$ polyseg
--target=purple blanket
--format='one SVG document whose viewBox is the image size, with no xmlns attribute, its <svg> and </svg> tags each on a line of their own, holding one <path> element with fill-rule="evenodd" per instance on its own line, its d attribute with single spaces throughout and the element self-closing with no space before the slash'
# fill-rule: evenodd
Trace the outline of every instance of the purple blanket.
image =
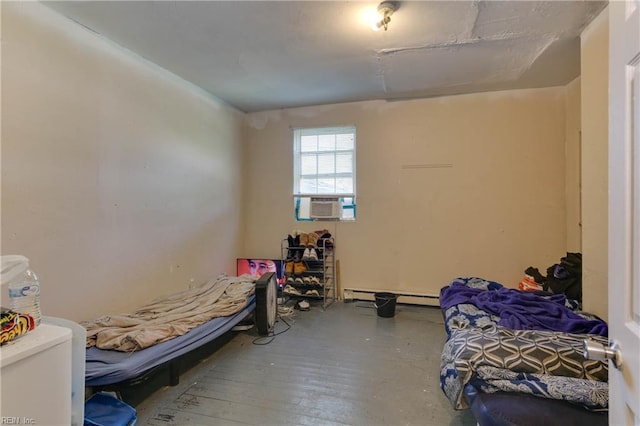
<svg viewBox="0 0 640 426">
<path fill-rule="evenodd" d="M 543 297 L 529 292 L 523 292 L 515 289 L 503 288 L 496 290 L 486 290 L 471 288 L 459 283 L 453 283 L 448 287 L 443 288 L 440 297 L 441 308 L 445 310 L 454 305 L 465 303 L 472 304 L 487 312 L 500 317 L 498 325 L 517 330 L 543 330 L 556 331 L 579 334 L 593 334 L 608 337 L 608 328 L 606 323 L 600 319 L 588 320 L 578 315 L 565 306 L 565 295 L 557 294 Z"/>
</svg>

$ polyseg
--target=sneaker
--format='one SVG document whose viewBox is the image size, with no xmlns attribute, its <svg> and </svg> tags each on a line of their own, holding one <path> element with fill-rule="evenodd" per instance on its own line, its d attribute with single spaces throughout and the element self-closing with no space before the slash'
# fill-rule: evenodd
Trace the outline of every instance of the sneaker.
<svg viewBox="0 0 640 426">
<path fill-rule="evenodd" d="M 305 300 L 300 300 L 297 305 L 300 311 L 306 311 L 310 310 L 310 306 L 309 302 Z"/>
<path fill-rule="evenodd" d="M 309 296 L 320 297 L 318 290 L 313 289 L 305 292 L 305 296 Z"/>
<path fill-rule="evenodd" d="M 249 330 L 254 327 L 255 323 L 253 314 L 250 314 L 248 317 L 241 321 L 235 326 L 232 329 L 232 331 L 244 331 Z"/>
<path fill-rule="evenodd" d="M 302 278 L 303 283 L 306 284 L 311 284 L 311 277 L 307 276 L 306 276 Z"/>
<path fill-rule="evenodd" d="M 302 258 L 302 260 L 310 260 L 311 257 L 310 252 L 310 248 L 306 248 L 303 253 Z M 317 259 L 317 254 L 316 257 Z"/>
<path fill-rule="evenodd" d="M 312 248 L 306 249 L 309 250 L 308 256 L 308 260 L 313 260 L 317 261 L 318 260 L 318 256 L 316 250 Z"/>
<path fill-rule="evenodd" d="M 232 329 L 232 331 L 244 331 L 249 330 L 254 327 L 254 324 L 244 324 L 242 325 L 241 324 L 234 326 Z"/>
<path fill-rule="evenodd" d="M 314 276 L 310 278 L 310 284 L 315 284 L 319 285 L 320 283 L 320 281 L 318 277 Z"/>
<path fill-rule="evenodd" d="M 295 278 L 294 282 L 297 284 L 304 284 L 304 282 L 302 278 L 300 277 L 296 277 L 298 278 Z"/>
<path fill-rule="evenodd" d="M 297 295 L 301 295 L 301 294 L 298 290 L 293 287 L 289 285 L 286 285 L 283 290 L 284 293 L 289 294 Z"/>
</svg>

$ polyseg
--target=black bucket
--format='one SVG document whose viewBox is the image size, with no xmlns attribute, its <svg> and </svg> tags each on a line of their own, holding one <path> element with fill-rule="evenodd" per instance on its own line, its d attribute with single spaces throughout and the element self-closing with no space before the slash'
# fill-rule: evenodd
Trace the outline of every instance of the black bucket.
<svg viewBox="0 0 640 426">
<path fill-rule="evenodd" d="M 388 318 L 393 317 L 395 314 L 396 301 L 398 296 L 392 293 L 383 292 L 381 293 L 375 293 L 375 307 L 377 308 L 377 312 L 378 316 Z"/>
</svg>

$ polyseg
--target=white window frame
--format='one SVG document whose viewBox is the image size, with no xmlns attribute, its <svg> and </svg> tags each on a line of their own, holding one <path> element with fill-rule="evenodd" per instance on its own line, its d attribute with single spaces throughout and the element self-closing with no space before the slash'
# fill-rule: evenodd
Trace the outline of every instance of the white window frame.
<svg viewBox="0 0 640 426">
<path fill-rule="evenodd" d="M 357 140 L 355 126 L 340 126 L 338 127 L 308 128 L 298 128 L 293 130 L 294 160 L 294 186 L 293 190 L 294 204 L 294 212 L 296 221 L 325 220 L 327 219 L 311 219 L 308 214 L 308 208 L 311 197 L 338 197 L 341 203 L 341 213 L 340 221 L 354 221 L 356 217 L 356 146 Z M 353 146 L 352 150 L 338 150 L 318 151 L 318 153 L 338 153 L 351 152 L 352 158 L 351 173 L 333 173 L 324 175 L 316 173 L 317 177 L 351 177 L 353 184 L 353 192 L 305 193 L 301 192 L 300 188 L 301 172 L 301 161 L 302 155 L 301 144 L 302 136 L 314 135 L 314 136 L 338 134 L 345 134 L 347 133 L 353 134 Z"/>
</svg>

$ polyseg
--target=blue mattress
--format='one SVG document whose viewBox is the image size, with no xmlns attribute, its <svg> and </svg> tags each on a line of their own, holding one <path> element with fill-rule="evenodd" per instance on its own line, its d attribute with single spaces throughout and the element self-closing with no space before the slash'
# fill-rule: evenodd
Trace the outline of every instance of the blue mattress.
<svg viewBox="0 0 640 426">
<path fill-rule="evenodd" d="M 532 395 L 505 392 L 485 393 L 469 384 L 465 388 L 465 394 L 469 401 L 471 409 L 479 425 L 484 426 L 538 426 L 542 425 L 549 426 L 608 426 L 608 413 L 588 411 L 579 406 L 563 401 L 536 397 Z"/>
<path fill-rule="evenodd" d="M 86 361 L 85 382 L 86 386 L 103 386 L 117 383 L 134 378 L 155 367 L 191 351 L 213 340 L 227 332 L 241 321 L 251 312 L 255 309 L 255 296 L 251 296 L 247 308 L 231 316 L 215 318 L 193 329 L 181 336 L 136 352 L 123 352 L 99 349 L 94 346 L 86 350 Z"/>
</svg>

